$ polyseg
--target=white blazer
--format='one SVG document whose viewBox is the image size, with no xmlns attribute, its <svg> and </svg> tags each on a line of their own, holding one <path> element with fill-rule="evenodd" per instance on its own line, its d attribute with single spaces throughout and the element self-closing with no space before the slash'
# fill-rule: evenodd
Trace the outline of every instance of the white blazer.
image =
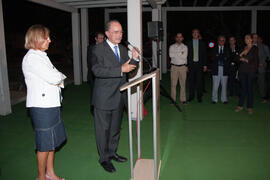
<svg viewBox="0 0 270 180">
<path fill-rule="evenodd" d="M 61 106 L 61 89 L 60 87 L 64 88 L 63 80 L 67 77 L 57 70 L 52 64 L 46 53 L 39 50 L 30 49 L 24 57 L 22 64 L 22 70 L 25 78 L 25 82 L 27 87 L 26 107 L 40 107 L 44 108 L 53 107 L 57 107 Z"/>
</svg>

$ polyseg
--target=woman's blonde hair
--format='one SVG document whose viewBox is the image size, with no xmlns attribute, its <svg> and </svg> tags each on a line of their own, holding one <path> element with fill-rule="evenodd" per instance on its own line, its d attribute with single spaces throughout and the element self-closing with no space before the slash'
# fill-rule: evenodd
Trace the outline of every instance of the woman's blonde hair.
<svg viewBox="0 0 270 180">
<path fill-rule="evenodd" d="M 32 25 L 27 31 L 25 37 L 25 43 L 24 47 L 27 49 L 38 49 L 40 48 L 42 43 L 43 43 L 45 39 L 49 37 L 49 34 L 50 32 L 48 28 L 42 25 L 38 24 L 34 25 Z"/>
</svg>

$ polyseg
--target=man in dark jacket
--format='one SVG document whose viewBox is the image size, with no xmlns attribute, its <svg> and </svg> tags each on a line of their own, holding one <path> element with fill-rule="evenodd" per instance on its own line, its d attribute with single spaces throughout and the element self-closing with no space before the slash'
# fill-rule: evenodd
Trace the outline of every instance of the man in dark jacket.
<svg viewBox="0 0 270 180">
<path fill-rule="evenodd" d="M 229 70 L 230 60 L 229 55 L 230 57 L 229 48 L 223 45 L 225 45 L 225 36 L 222 36 L 222 35 L 218 37 L 218 46 L 216 46 L 213 50 L 213 55 L 212 53 L 213 58 L 212 69 L 213 87 L 212 92 L 212 103 L 215 104 L 218 102 L 218 91 L 220 83 L 222 87 L 221 94 L 221 102 L 225 104 L 227 104 L 228 100 L 227 99 L 227 85 Z"/>
<path fill-rule="evenodd" d="M 192 31 L 192 35 L 193 39 L 187 43 L 188 49 L 188 54 L 187 58 L 188 62 L 188 69 L 189 75 L 188 73 L 189 79 L 189 97 L 188 101 L 192 101 L 194 99 L 195 93 L 195 89 L 197 92 L 197 96 L 198 102 L 202 102 L 203 80 L 203 71 L 207 71 L 207 65 L 206 67 L 207 61 L 207 56 L 206 47 L 205 43 L 201 40 L 199 39 L 200 35 L 199 29 L 195 29 Z"/>
<path fill-rule="evenodd" d="M 93 47 L 97 44 L 102 43 L 104 40 L 104 34 L 101 32 L 97 32 L 95 35 L 95 43 L 91 44 L 88 45 L 87 50 L 87 63 L 88 69 L 87 80 L 89 84 L 93 86 L 94 80 L 94 76 L 91 69 L 92 67 L 91 59 L 92 57 L 92 53 Z"/>
<path fill-rule="evenodd" d="M 239 65 L 239 59 L 240 49 L 236 42 L 236 40 L 234 36 L 230 36 L 229 39 L 229 43 L 230 63 L 229 67 L 228 84 L 229 96 L 239 96 L 240 88 L 239 80 L 237 78 L 237 73 Z"/>
<path fill-rule="evenodd" d="M 132 59 L 129 58 L 127 48 L 121 45 L 120 43 L 122 39 L 122 26 L 117 20 L 111 20 L 106 25 L 105 33 L 108 39 L 102 43 L 98 44 L 93 48 L 92 69 L 95 78 L 92 102 L 94 106 L 94 115 L 96 140 L 98 151 L 100 157 L 99 161 L 102 167 L 107 171 L 111 173 L 117 171 L 111 162 L 111 160 L 119 162 L 126 162 L 127 159 L 117 154 L 117 150 L 120 137 L 121 122 L 123 110 L 126 98 L 126 93 L 120 91 L 120 87 L 127 82 L 127 73 L 135 69 L 136 65 L 129 64 L 130 61 L 138 60 L 139 52 L 134 48 L 132 51 Z"/>
<path fill-rule="evenodd" d="M 88 82 L 90 86 L 90 90 L 91 96 L 90 94 L 90 99 L 92 99 L 94 84 L 94 78 L 95 80 L 93 73 L 91 69 L 92 67 L 92 63 L 93 65 L 91 58 L 92 60 L 92 51 L 94 46 L 103 42 L 105 38 L 104 34 L 101 32 L 97 32 L 95 35 L 95 43 L 91 44 L 88 45 L 87 50 L 87 68 L 88 66 L 87 82 Z M 90 111 L 93 116 L 94 114 L 94 107 L 92 103 L 90 103 Z"/>
</svg>

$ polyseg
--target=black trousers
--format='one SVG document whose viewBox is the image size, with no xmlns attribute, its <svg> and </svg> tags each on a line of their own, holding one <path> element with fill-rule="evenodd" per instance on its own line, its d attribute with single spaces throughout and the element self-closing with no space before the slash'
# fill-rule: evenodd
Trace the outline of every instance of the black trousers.
<svg viewBox="0 0 270 180">
<path fill-rule="evenodd" d="M 200 100 L 202 96 L 203 86 L 203 73 L 201 65 L 198 64 L 198 63 L 194 63 L 190 66 L 189 71 L 189 98 L 190 100 L 194 99 L 195 95 L 195 90 L 197 93 L 197 99 Z"/>
<path fill-rule="evenodd" d="M 232 96 L 239 96 L 239 83 L 237 79 L 236 80 L 237 67 L 235 66 L 230 66 L 228 79 L 228 83 L 229 95 Z"/>
<path fill-rule="evenodd" d="M 96 141 L 98 152 L 100 157 L 99 162 L 101 163 L 105 161 L 110 161 L 110 159 L 116 152 L 118 147 L 120 136 L 121 123 L 122 121 L 123 108 L 121 108 L 114 110 L 103 110 L 96 108 L 94 110 L 95 131 L 96 137 Z"/>
<path fill-rule="evenodd" d="M 247 95 L 247 108 L 253 108 L 253 101 L 254 93 L 253 86 L 256 75 L 256 73 L 254 72 L 240 72 L 239 74 L 239 78 L 241 86 L 241 90 L 240 97 L 239 101 L 238 106 L 242 107 Z"/>
<path fill-rule="evenodd" d="M 268 99 L 270 99 L 270 72 L 266 72 L 266 88 L 267 86 L 266 97 Z"/>
</svg>

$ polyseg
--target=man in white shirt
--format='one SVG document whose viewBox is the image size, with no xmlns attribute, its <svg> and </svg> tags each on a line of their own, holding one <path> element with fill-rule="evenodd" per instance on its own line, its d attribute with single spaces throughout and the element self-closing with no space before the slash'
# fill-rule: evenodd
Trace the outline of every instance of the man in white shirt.
<svg viewBox="0 0 270 180">
<path fill-rule="evenodd" d="M 177 82 L 179 79 L 180 87 L 180 101 L 184 104 L 186 104 L 186 85 L 187 63 L 187 59 L 188 49 L 186 45 L 182 43 L 184 39 L 182 33 L 177 33 L 176 37 L 175 38 L 176 43 L 171 45 L 169 49 L 169 55 L 171 59 L 171 96 L 174 101 L 176 100 L 176 92 Z"/>
</svg>

